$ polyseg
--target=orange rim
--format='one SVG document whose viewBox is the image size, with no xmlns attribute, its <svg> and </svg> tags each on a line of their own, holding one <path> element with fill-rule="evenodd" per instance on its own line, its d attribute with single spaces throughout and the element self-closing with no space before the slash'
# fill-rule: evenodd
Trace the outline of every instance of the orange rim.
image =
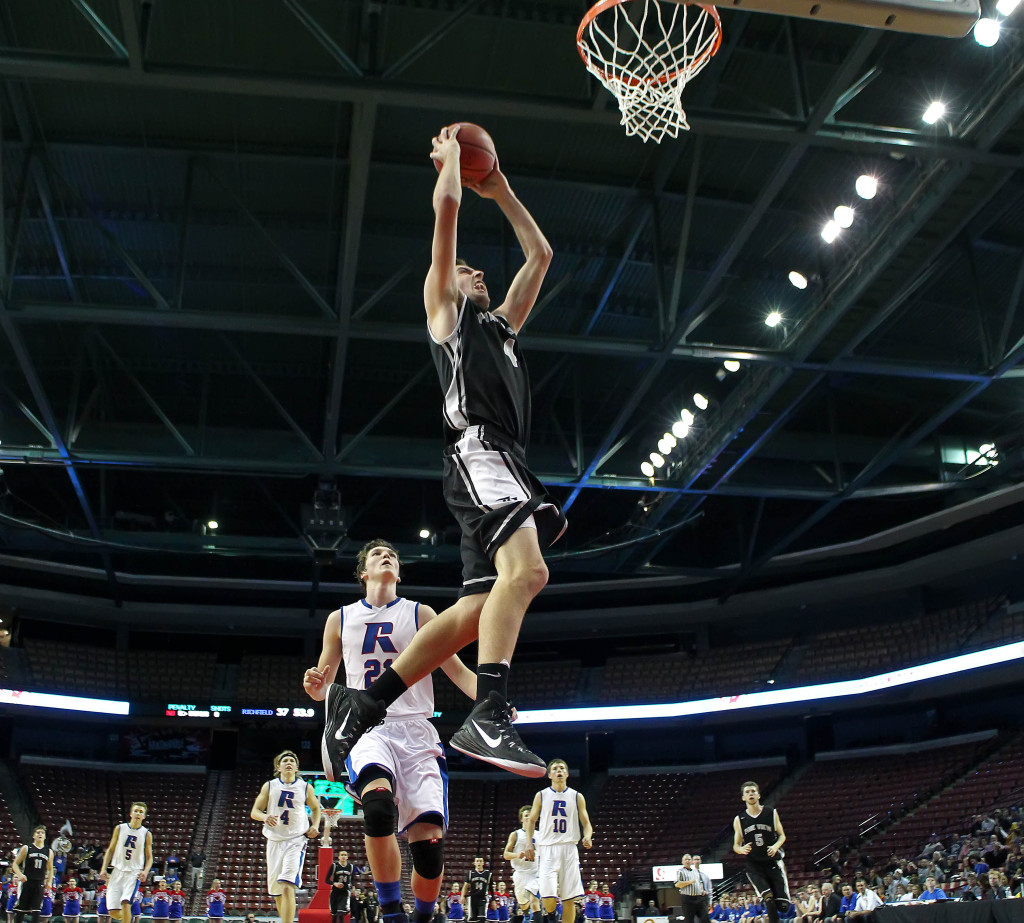
<svg viewBox="0 0 1024 923">
<path fill-rule="evenodd" d="M 577 32 L 577 48 L 581 58 L 589 70 L 592 66 L 589 59 L 589 54 L 583 42 L 583 33 L 598 15 L 616 6 L 622 5 L 631 0 L 599 0 L 584 15 Z M 720 17 L 716 7 L 712 4 L 682 0 L 682 4 L 700 6 L 714 20 L 715 36 L 713 42 L 702 54 L 697 57 L 689 69 L 692 71 L 715 55 L 720 47 L 722 39 L 722 29 Z M 662 84 L 676 79 L 682 71 L 676 70 L 659 77 L 642 80 L 634 78 L 629 81 L 623 81 L 634 87 L 642 83 L 651 84 Z M 608 80 L 610 76 L 601 67 L 592 67 Z"/>
</svg>

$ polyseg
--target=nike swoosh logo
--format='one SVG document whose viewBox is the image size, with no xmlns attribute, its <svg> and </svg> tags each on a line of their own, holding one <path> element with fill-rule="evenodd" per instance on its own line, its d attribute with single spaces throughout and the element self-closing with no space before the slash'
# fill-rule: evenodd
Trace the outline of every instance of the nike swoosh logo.
<svg viewBox="0 0 1024 923">
<path fill-rule="evenodd" d="M 491 737 L 487 735 L 476 721 L 472 722 L 477 731 L 485 742 L 493 749 L 498 747 L 501 743 L 501 736 Z"/>
<path fill-rule="evenodd" d="M 343 736 L 346 727 L 352 715 L 351 710 L 346 716 L 340 727 L 336 730 L 335 735 L 336 740 L 341 740 Z"/>
<path fill-rule="evenodd" d="M 486 676 L 493 678 L 500 678 L 500 674 L 493 674 L 481 671 L 477 674 L 479 675 Z"/>
</svg>

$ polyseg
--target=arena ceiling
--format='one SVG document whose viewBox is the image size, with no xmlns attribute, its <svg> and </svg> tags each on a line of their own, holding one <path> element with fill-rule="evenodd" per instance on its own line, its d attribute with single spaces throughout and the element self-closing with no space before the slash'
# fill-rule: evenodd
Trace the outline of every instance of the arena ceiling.
<svg viewBox="0 0 1024 923">
<path fill-rule="evenodd" d="M 0 447 L 5 577 L 14 580 L 19 558 L 88 565 L 106 574 L 101 593 L 118 600 L 126 573 L 310 578 L 302 508 L 320 487 L 339 490 L 350 549 L 382 535 L 426 563 L 416 581 L 454 586 L 457 538 L 440 496 L 440 396 L 426 346 L 421 293 L 432 225 L 430 139 L 444 123 L 468 119 L 491 131 L 505 172 L 552 242 L 555 260 L 523 339 L 535 392 L 531 466 L 568 508 L 571 531 L 551 561 L 554 582 L 684 575 L 724 595 L 766 580 L 783 556 L 896 530 L 879 554 L 889 561 L 1018 523 L 1024 344 L 1024 62 L 1018 10 L 995 47 L 725 9 L 723 48 L 684 97 L 693 130 L 660 146 L 625 137 L 610 95 L 584 71 L 574 47 L 580 0 L 9 0 L 0 7 L 4 243 L 0 251 Z M 502 291 L 519 264 L 515 238 L 492 204 L 466 195 L 459 248 Z M 639 468 L 685 407 L 696 422 L 652 481 Z M 839 203 L 856 206 L 854 225 L 829 246 L 818 231 Z M 879 177 L 879 195 L 859 201 L 853 183 L 862 172 Z M 920 120 L 926 104 L 941 96 L 950 114 L 933 126 Z M 979 465 L 971 454 L 991 444 L 997 465 Z M 815 572 L 853 567 L 845 551 Z M 804 291 L 787 281 L 792 269 L 810 279 Z M 694 392 L 710 398 L 706 412 L 693 407 Z M 774 309 L 784 320 L 772 329 L 762 321 Z"/>
</svg>

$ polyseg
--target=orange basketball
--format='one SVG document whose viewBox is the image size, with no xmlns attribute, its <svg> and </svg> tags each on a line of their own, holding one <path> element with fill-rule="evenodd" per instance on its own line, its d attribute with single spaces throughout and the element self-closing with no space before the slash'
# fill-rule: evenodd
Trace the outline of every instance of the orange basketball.
<svg viewBox="0 0 1024 923">
<path fill-rule="evenodd" d="M 463 185 L 474 185 L 487 177 L 495 167 L 497 160 L 495 146 L 489 134 L 482 128 L 474 123 L 460 122 L 457 138 L 461 148 L 460 163 L 461 181 Z M 440 161 L 433 160 L 435 167 L 439 172 L 442 165 Z"/>
</svg>

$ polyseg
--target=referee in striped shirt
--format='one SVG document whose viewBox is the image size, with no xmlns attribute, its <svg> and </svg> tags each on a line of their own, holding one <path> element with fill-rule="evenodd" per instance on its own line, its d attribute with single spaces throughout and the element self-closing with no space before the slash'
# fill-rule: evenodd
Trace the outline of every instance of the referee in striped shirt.
<svg viewBox="0 0 1024 923">
<path fill-rule="evenodd" d="M 682 868 L 678 870 L 675 888 L 680 892 L 682 905 L 682 915 L 685 923 L 709 923 L 708 907 L 711 897 L 706 888 L 705 878 L 700 871 L 692 867 L 692 854 L 684 854 L 682 858 Z"/>
</svg>

